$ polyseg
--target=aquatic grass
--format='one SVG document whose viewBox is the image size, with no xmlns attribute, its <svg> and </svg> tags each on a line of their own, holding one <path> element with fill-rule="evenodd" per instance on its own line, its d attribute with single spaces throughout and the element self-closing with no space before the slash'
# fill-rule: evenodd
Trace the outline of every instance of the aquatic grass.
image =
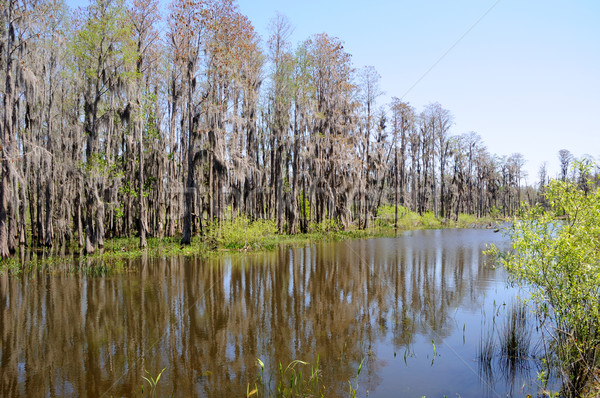
<svg viewBox="0 0 600 398">
<path fill-rule="evenodd" d="M 483 315 L 480 338 L 477 351 L 478 371 L 481 378 L 486 384 L 491 385 L 495 384 L 494 373 L 501 375 L 506 381 L 506 385 L 513 385 L 519 375 L 529 374 L 533 362 L 540 364 L 531 357 L 534 350 L 531 346 L 532 342 L 533 327 L 528 320 L 529 315 L 527 306 L 519 300 L 515 300 L 509 305 L 504 303 L 498 306 L 494 303 L 491 321 L 487 321 L 485 311 Z"/>
<path fill-rule="evenodd" d="M 512 385 L 519 375 L 528 373 L 530 369 L 530 358 L 529 358 L 532 334 L 532 330 L 527 321 L 528 316 L 527 307 L 523 302 L 517 300 L 507 307 L 508 311 L 498 331 L 499 338 L 500 354 L 498 363 L 501 374 L 505 376 L 506 381 Z"/>
<path fill-rule="evenodd" d="M 283 398 L 300 397 L 325 397 L 325 387 L 322 383 L 320 363 L 319 355 L 317 357 L 315 366 L 311 365 L 307 362 L 297 359 L 290 362 L 285 366 L 279 361 L 277 370 L 272 378 L 266 375 L 265 364 L 262 360 L 257 358 L 259 370 L 255 380 L 252 386 L 248 382 L 246 393 L 246 397 L 279 397 Z"/>
<path fill-rule="evenodd" d="M 254 396 L 254 395 L 259 396 L 259 387 L 263 387 L 263 391 L 266 383 L 264 378 L 265 366 L 264 362 L 259 358 L 257 358 L 257 362 L 259 366 L 260 370 L 257 376 L 252 390 L 250 390 L 250 383 L 247 384 L 246 397 L 248 398 Z"/>
<path fill-rule="evenodd" d="M 499 315 L 499 306 L 497 307 L 494 299 L 491 321 L 488 321 L 485 309 L 482 309 L 481 328 L 480 327 L 481 333 L 479 339 L 477 350 L 478 373 L 481 380 L 486 384 L 490 386 L 494 384 L 494 364 L 496 357 L 497 346 L 496 339 L 496 319 Z"/>
<path fill-rule="evenodd" d="M 512 305 L 509 310 L 499 334 L 501 351 L 503 356 L 513 361 L 527 358 L 530 350 L 532 330 L 528 327 L 527 316 L 527 306 L 520 301 L 515 301 Z"/>
<path fill-rule="evenodd" d="M 52 272 L 63 271 L 72 272 L 74 267 L 73 262 L 73 257 L 61 254 L 57 254 L 51 251 L 33 249 L 27 249 L 21 248 L 14 257 L 4 259 L 0 260 L 0 272 L 6 272 L 12 276 L 19 276 L 29 274 L 33 272 Z"/>
<path fill-rule="evenodd" d="M 495 328 L 491 327 L 482 332 L 479 342 L 477 354 L 478 362 L 482 368 L 491 368 L 491 364 L 495 354 L 496 348 L 496 344 L 494 336 L 494 329 Z"/>
<path fill-rule="evenodd" d="M 261 243 L 265 240 L 278 234 L 277 224 L 272 220 L 265 220 L 259 219 L 251 221 L 247 216 L 240 216 L 218 223 L 209 223 L 206 227 L 206 238 L 219 246 L 229 250 L 255 249 L 261 247 Z"/>
<path fill-rule="evenodd" d="M 491 216 L 478 217 L 474 215 L 463 213 L 459 214 L 459 215 L 455 225 L 459 228 L 498 228 L 499 225 L 507 221 L 499 217 Z"/>
<path fill-rule="evenodd" d="M 279 364 L 279 380 L 277 388 L 278 395 L 284 397 L 297 396 L 302 391 L 304 384 L 302 369 L 301 365 L 306 365 L 309 363 L 299 360 L 294 360 L 287 365 L 284 371 L 281 361 Z"/>
<path fill-rule="evenodd" d="M 156 389 L 162 375 L 166 369 L 166 367 L 159 372 L 157 376 L 154 377 L 148 370 L 145 370 L 145 373 L 149 376 L 142 376 L 142 379 L 147 382 L 150 386 L 150 388 L 149 395 L 152 397 L 156 397 Z M 144 390 L 143 385 L 141 389 L 142 395 L 144 394 Z"/>
<path fill-rule="evenodd" d="M 489 372 L 491 373 L 492 361 L 495 356 L 497 347 L 496 344 L 496 319 L 499 315 L 500 306 L 496 305 L 495 299 L 493 303 L 492 318 L 490 323 L 487 319 L 486 312 L 482 308 L 481 331 L 478 346 L 477 355 L 480 371 Z"/>
<path fill-rule="evenodd" d="M 356 375 L 353 379 L 348 381 L 349 387 L 349 397 L 354 398 L 355 398 L 358 390 L 359 385 L 358 380 L 360 374 L 364 363 L 366 359 L 366 357 L 361 360 L 361 361 L 358 367 Z"/>
</svg>

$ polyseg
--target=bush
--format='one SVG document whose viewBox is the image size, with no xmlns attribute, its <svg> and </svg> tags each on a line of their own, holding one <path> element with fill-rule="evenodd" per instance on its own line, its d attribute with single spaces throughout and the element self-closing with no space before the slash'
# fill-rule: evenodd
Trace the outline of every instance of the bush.
<svg viewBox="0 0 600 398">
<path fill-rule="evenodd" d="M 548 331 L 551 338 L 550 353 L 563 381 L 563 394 L 570 396 L 580 396 L 585 389 L 597 374 L 598 352 L 600 339 L 600 192 L 589 185 L 583 186 L 570 182 L 552 181 L 546 189 L 547 211 L 541 207 L 524 208 L 520 220 L 515 222 L 509 230 L 509 235 L 512 240 L 512 250 L 499 256 L 500 263 L 508 270 L 511 282 L 526 288 L 531 294 L 530 298 L 535 304 L 542 323 Z M 493 247 L 492 254 L 500 254 Z"/>
<path fill-rule="evenodd" d="M 382 205 L 377 210 L 376 226 L 380 227 L 394 227 L 395 215 L 395 205 Z M 406 207 L 398 205 L 398 222 L 400 225 L 401 219 L 410 212 Z"/>
<path fill-rule="evenodd" d="M 273 236 L 277 234 L 277 227 L 275 222 L 271 220 L 260 220 L 251 221 L 245 216 L 240 216 L 228 221 L 222 222 L 219 235 L 219 229 L 218 225 L 212 225 L 210 230 L 217 233 L 217 241 L 224 247 L 228 249 L 232 249 L 255 248 L 260 247 L 265 238 Z"/>
<path fill-rule="evenodd" d="M 433 212 L 429 211 L 426 212 L 422 214 L 422 223 L 424 228 L 439 228 L 441 225 L 440 221 L 436 218 Z"/>
<path fill-rule="evenodd" d="M 459 215 L 458 219 L 457 224 L 462 227 L 467 227 L 475 225 L 481 221 L 474 215 L 468 214 L 464 214 L 464 213 Z"/>
<path fill-rule="evenodd" d="M 340 227 L 335 220 L 330 219 L 326 219 L 320 222 L 314 222 L 310 223 L 309 228 L 308 227 L 310 233 L 327 234 L 332 232 L 336 232 L 340 230 Z"/>
</svg>

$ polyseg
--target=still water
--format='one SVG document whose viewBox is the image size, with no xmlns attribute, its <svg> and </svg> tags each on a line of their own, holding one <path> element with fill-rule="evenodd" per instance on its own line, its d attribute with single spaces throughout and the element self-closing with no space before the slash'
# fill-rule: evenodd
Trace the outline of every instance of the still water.
<svg viewBox="0 0 600 398">
<path fill-rule="evenodd" d="M 305 374 L 319 361 L 324 396 L 348 396 L 350 386 L 357 387 L 357 396 L 373 397 L 512 396 L 535 395 L 539 388 L 536 382 L 537 365 L 533 359 L 510 371 L 498 358 L 484 371 L 477 356 L 482 338 L 494 323 L 502 324 L 502 317 L 518 292 L 505 287 L 506 273 L 489 265 L 482 253 L 488 243 L 506 246 L 505 238 L 488 230 L 433 230 L 409 232 L 396 238 L 317 243 L 256 254 L 242 254 L 207 260 L 179 257 L 133 260 L 125 264 L 124 271 L 107 276 L 90 276 L 56 272 L 36 273 L 19 277 L 0 275 L 0 396 L 140 396 L 142 385 L 147 393 L 149 385 L 142 377 L 156 376 L 165 367 L 156 390 L 158 396 L 242 397 L 253 387 L 259 373 L 258 358 L 265 364 L 263 380 L 276 380 L 279 367 L 297 359 L 308 362 Z M 356 377 L 360 362 L 364 362 L 360 374 Z"/>
</svg>

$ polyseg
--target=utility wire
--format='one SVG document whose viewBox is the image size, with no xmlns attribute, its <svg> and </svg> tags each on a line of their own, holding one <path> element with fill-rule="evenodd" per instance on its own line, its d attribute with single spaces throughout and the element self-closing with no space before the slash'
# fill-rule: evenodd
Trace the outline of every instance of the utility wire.
<svg viewBox="0 0 600 398">
<path fill-rule="evenodd" d="M 401 100 L 415 88 L 445 57 L 449 53 L 476 27 L 479 23 L 501 0 L 497 0 L 466 30 L 443 54 L 442 54 L 422 76 L 407 90 L 401 98 Z"/>
</svg>

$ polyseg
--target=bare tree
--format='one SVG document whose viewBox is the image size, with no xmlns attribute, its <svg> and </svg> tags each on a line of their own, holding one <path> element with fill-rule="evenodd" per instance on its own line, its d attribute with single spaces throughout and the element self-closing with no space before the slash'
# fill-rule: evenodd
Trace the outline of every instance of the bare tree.
<svg viewBox="0 0 600 398">
<path fill-rule="evenodd" d="M 155 26 L 159 20 L 157 0 L 134 0 L 133 5 L 129 10 L 135 44 L 134 53 L 137 59 L 135 63 L 134 77 L 131 82 L 131 100 L 129 104 L 134 108 L 130 111 L 132 115 L 132 135 L 138 139 L 138 183 L 139 219 L 138 223 L 140 241 L 139 247 L 147 247 L 146 236 L 148 230 L 144 186 L 144 144 L 143 140 L 144 128 L 151 129 L 156 127 L 152 125 L 153 121 L 149 115 L 152 111 L 152 101 L 147 80 L 144 82 L 144 76 L 147 72 L 148 64 L 153 61 L 153 46 L 158 39 L 158 33 Z"/>
<path fill-rule="evenodd" d="M 560 178 L 562 181 L 566 181 L 568 176 L 570 162 L 571 163 L 573 159 L 573 157 L 569 150 L 563 149 L 561 149 L 558 154 L 560 163 Z"/>
<path fill-rule="evenodd" d="M 394 162 L 393 168 L 394 172 L 394 187 L 395 221 L 393 222 L 397 231 L 398 219 L 398 204 L 405 206 L 406 174 L 406 156 L 408 141 L 408 134 L 410 130 L 414 128 L 415 116 L 415 110 L 407 103 L 402 101 L 394 96 L 391 103 L 393 136 Z M 400 151 L 398 154 L 398 143 L 400 146 Z"/>
<path fill-rule="evenodd" d="M 360 89 L 359 96 L 360 101 L 363 108 L 363 119 L 361 126 L 364 131 L 364 137 L 362 141 L 363 153 L 363 166 L 361 171 L 362 179 L 361 197 L 364 217 L 362 227 L 364 229 L 368 227 L 369 217 L 369 213 L 374 211 L 371 204 L 373 198 L 369 197 L 369 193 L 371 186 L 371 170 L 372 168 L 370 156 L 371 138 L 371 133 L 373 122 L 373 111 L 376 105 L 376 101 L 383 93 L 378 85 L 381 77 L 373 66 L 366 66 L 359 71 L 359 85 Z"/>
<path fill-rule="evenodd" d="M 196 90 L 200 82 L 199 69 L 199 59 L 202 48 L 207 15 L 207 5 L 205 0 L 175 0 L 171 5 L 171 13 L 168 21 L 169 27 L 169 39 L 179 73 L 182 78 L 182 90 L 185 94 L 185 101 L 184 116 L 181 124 L 187 126 L 185 130 L 181 130 L 181 148 L 188 148 L 185 152 L 186 175 L 184 179 L 184 207 L 182 244 L 190 244 L 192 235 L 192 209 L 195 190 L 195 172 L 196 138 L 199 120 L 201 116 L 199 108 L 205 97 L 199 100 L 196 96 Z"/>
<path fill-rule="evenodd" d="M 273 69 L 271 75 L 272 84 L 270 98 L 272 110 L 271 127 L 271 162 L 272 166 L 271 175 L 272 196 L 275 203 L 274 207 L 279 231 L 283 233 L 285 211 L 284 206 L 284 179 L 289 180 L 286 170 L 288 169 L 287 161 L 284 157 L 284 152 L 288 152 L 289 144 L 287 137 L 290 125 L 290 116 L 292 96 L 292 76 L 293 66 L 289 40 L 292 30 L 290 23 L 286 18 L 278 14 L 270 23 L 271 35 L 268 42 L 271 63 Z"/>
</svg>

